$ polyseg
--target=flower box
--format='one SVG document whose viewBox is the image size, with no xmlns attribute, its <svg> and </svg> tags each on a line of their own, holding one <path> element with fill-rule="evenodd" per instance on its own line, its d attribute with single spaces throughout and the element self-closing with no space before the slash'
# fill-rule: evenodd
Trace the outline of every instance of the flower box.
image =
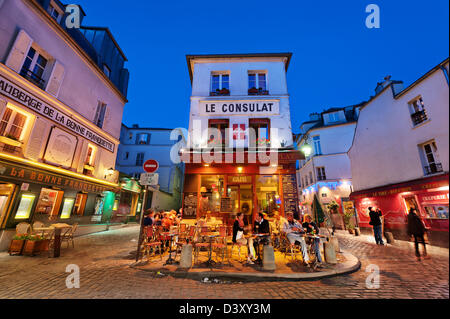
<svg viewBox="0 0 450 319">
<path fill-rule="evenodd" d="M 8 251 L 10 255 L 16 254 L 17 255 L 21 255 L 23 251 L 24 245 L 26 241 L 25 239 L 12 239 Z"/>
<path fill-rule="evenodd" d="M 0 142 L 2 143 L 16 147 L 18 147 L 22 146 L 22 142 L 19 141 L 5 136 L 0 136 Z"/>
<path fill-rule="evenodd" d="M 26 240 L 25 243 L 23 250 L 23 254 L 26 255 L 34 256 L 36 253 L 40 252 L 40 241 L 32 240 Z"/>
</svg>

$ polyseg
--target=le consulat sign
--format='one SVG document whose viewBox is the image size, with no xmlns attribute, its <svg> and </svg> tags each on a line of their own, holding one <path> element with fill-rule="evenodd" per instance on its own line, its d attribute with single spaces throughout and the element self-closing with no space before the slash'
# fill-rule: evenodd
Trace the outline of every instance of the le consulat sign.
<svg viewBox="0 0 450 319">
<path fill-rule="evenodd" d="M 199 101 L 199 110 L 201 115 L 248 115 L 252 114 L 267 115 L 279 115 L 279 100 L 237 100 L 233 101 L 229 100 L 217 101 L 207 100 L 209 101 Z"/>
<path fill-rule="evenodd" d="M 75 133 L 89 140 L 103 148 L 111 152 L 114 152 L 115 144 L 112 142 L 102 137 L 95 133 L 87 127 L 65 113 L 53 107 L 39 99 L 24 89 L 18 86 L 0 75 L 0 93 L 20 103 L 26 107 L 61 125 Z"/>
</svg>

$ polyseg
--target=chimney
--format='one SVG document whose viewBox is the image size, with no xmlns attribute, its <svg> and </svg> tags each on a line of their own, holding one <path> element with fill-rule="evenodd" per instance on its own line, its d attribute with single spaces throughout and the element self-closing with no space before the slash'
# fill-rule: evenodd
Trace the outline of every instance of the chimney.
<svg viewBox="0 0 450 319">
<path fill-rule="evenodd" d="M 320 114 L 315 112 L 316 113 L 310 113 L 309 115 L 310 121 L 319 121 L 320 119 Z"/>
</svg>

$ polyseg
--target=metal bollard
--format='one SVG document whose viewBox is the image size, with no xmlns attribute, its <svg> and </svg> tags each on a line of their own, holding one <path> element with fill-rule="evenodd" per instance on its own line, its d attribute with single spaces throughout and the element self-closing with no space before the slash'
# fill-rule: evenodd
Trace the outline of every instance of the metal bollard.
<svg viewBox="0 0 450 319">
<path fill-rule="evenodd" d="M 340 252 L 340 249 L 338 239 L 337 237 L 332 236 L 330 239 L 329 243 L 333 246 L 334 246 L 335 250 L 336 253 Z"/>
<path fill-rule="evenodd" d="M 355 229 L 355 236 L 360 236 L 360 232 L 361 234 L 360 229 L 359 227 L 355 227 L 354 231 Z"/>
<path fill-rule="evenodd" d="M 329 243 L 324 243 L 324 249 L 325 261 L 330 264 L 335 264 L 337 263 L 335 247 L 331 242 Z"/>
<path fill-rule="evenodd" d="M 182 246 L 181 254 L 180 259 L 180 264 L 179 268 L 183 268 L 187 269 L 192 267 L 192 258 L 193 248 L 191 244 L 187 244 Z"/>
<path fill-rule="evenodd" d="M 263 251 L 263 269 L 266 270 L 275 270 L 276 268 L 274 253 L 274 250 L 272 245 L 265 245 Z"/>
</svg>

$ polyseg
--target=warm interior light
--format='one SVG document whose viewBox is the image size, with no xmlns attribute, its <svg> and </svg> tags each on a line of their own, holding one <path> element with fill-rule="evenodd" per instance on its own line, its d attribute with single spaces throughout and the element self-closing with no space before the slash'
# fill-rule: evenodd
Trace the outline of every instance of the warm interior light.
<svg viewBox="0 0 450 319">
<path fill-rule="evenodd" d="M 243 167 L 238 167 L 237 169 L 239 173 L 241 173 L 243 169 Z"/>
<path fill-rule="evenodd" d="M 204 167 L 209 167 L 211 165 L 207 164 L 204 164 Z"/>
</svg>

